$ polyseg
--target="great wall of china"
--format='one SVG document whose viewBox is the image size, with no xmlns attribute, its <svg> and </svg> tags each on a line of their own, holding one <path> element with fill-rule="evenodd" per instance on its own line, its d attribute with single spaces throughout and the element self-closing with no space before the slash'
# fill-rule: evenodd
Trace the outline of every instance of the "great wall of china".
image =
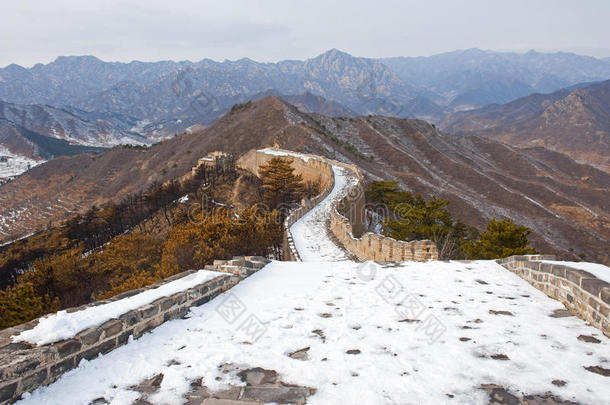
<svg viewBox="0 0 610 405">
<path fill-rule="evenodd" d="M 181 292 L 158 299 L 144 306 L 132 310 L 99 326 L 94 326 L 81 331 L 73 338 L 39 346 L 12 340 L 15 335 L 35 327 L 40 319 L 0 331 L 0 404 L 12 403 L 24 393 L 56 381 L 61 375 L 78 366 L 82 359 L 92 359 L 101 354 L 106 354 L 166 322 L 186 315 L 191 307 L 201 305 L 230 289 L 242 280 L 264 267 L 270 261 L 260 257 L 239 257 L 226 261 L 217 261 L 206 269 L 227 273 Z M 561 265 L 544 263 L 539 260 L 552 260 L 553 256 L 517 256 L 498 260 L 500 265 L 524 279 L 550 297 L 560 301 L 573 313 L 601 330 L 606 336 L 610 336 L 610 285 L 587 272 Z M 372 260 L 381 262 L 438 260 L 436 246 L 430 241 L 401 242 L 381 235 L 364 232 L 363 215 L 353 215 L 364 208 L 364 193 L 357 191 L 344 196 L 340 200 L 332 202 L 328 230 L 358 261 Z M 290 227 L 330 194 L 335 182 L 332 167 L 337 166 L 348 171 L 360 184 L 362 177 L 357 167 L 317 156 L 278 150 L 250 151 L 238 161 L 238 166 L 257 174 L 260 166 L 276 155 L 295 155 L 291 158 L 294 169 L 307 181 L 319 181 L 323 189 L 321 194 L 311 199 L 303 200 L 300 207 L 292 211 L 285 224 L 284 260 L 299 261 L 299 254 L 293 242 Z M 84 310 L 128 298 L 145 291 L 151 290 L 191 275 L 197 271 L 188 271 L 158 282 L 146 288 L 125 293 L 110 299 L 67 310 L 68 313 Z"/>
</svg>

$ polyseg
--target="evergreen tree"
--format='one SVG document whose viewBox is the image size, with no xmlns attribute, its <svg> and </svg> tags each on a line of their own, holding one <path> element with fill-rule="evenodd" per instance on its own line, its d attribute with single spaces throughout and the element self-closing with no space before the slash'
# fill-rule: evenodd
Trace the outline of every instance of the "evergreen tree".
<svg viewBox="0 0 610 405">
<path fill-rule="evenodd" d="M 263 183 L 262 188 L 262 192 L 264 203 L 271 209 L 277 208 L 282 204 L 292 204 L 299 201 L 303 196 L 305 192 L 305 187 L 301 175 L 294 174 L 294 169 L 291 165 L 291 160 L 278 157 L 274 157 L 259 168 L 259 175 Z"/>
<path fill-rule="evenodd" d="M 5 291 L 0 290 L 0 329 L 24 323 L 48 313 L 57 311 L 58 307 L 58 299 L 52 300 L 47 296 L 39 297 L 34 291 L 32 284 L 28 283 L 23 284 L 19 284 L 13 287 L 8 287 Z"/>
<path fill-rule="evenodd" d="M 517 255 L 536 254 L 537 252 L 530 244 L 528 237 L 530 230 L 526 227 L 518 225 L 509 219 L 499 220 L 493 219 L 487 224 L 486 231 L 482 233 L 477 241 L 464 243 L 462 248 L 468 259 L 494 259 L 507 257 L 513 255 Z"/>
</svg>

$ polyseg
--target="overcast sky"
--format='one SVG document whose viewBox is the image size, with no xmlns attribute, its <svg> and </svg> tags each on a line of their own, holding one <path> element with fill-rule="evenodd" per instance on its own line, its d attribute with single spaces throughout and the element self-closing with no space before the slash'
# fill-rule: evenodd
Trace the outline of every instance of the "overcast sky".
<svg viewBox="0 0 610 405">
<path fill-rule="evenodd" d="M 568 51 L 600 57 L 610 57 L 610 0 L 473 0 L 361 1 L 271 0 L 267 1 L 125 0 L 26 0 L 12 1 L 2 0 L 0 32 L 0 66 L 16 63 L 26 66 L 50 62 L 60 55 L 76 55 L 91 54 L 107 61 L 199 60 L 205 58 L 220 60 L 247 57 L 259 61 L 276 61 L 284 59 L 304 59 L 315 56 L 331 48 L 337 48 L 357 56 L 375 57 L 396 56 L 425 56 L 446 51 L 476 47 L 483 49 L 523 51 L 534 49 L 540 51 Z"/>
</svg>

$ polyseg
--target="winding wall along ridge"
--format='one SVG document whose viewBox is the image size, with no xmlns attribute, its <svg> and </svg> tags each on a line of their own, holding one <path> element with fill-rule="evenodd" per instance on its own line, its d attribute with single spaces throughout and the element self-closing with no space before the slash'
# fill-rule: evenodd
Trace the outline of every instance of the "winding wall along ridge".
<svg viewBox="0 0 610 405">
<path fill-rule="evenodd" d="M 256 175 L 260 166 L 277 156 L 284 156 L 292 159 L 292 164 L 297 174 L 301 174 L 306 181 L 314 181 L 319 180 L 324 190 L 321 194 L 311 199 L 303 199 L 299 208 L 293 211 L 284 224 L 285 230 L 285 260 L 300 260 L 290 234 L 290 227 L 299 219 L 330 194 L 334 184 L 334 176 L 332 167 L 337 166 L 346 170 L 357 179 L 357 185 L 338 201 L 334 202 L 331 206 L 330 214 L 330 230 L 334 237 L 351 253 L 360 261 L 372 260 L 385 262 L 413 260 L 417 261 L 438 260 L 438 251 L 436 245 L 430 240 L 413 241 L 409 242 L 396 240 L 386 236 L 369 232 L 363 233 L 365 226 L 365 214 L 364 179 L 358 167 L 354 165 L 315 155 L 295 152 L 275 148 L 264 150 L 252 150 L 238 160 L 238 166 L 250 171 Z"/>
</svg>

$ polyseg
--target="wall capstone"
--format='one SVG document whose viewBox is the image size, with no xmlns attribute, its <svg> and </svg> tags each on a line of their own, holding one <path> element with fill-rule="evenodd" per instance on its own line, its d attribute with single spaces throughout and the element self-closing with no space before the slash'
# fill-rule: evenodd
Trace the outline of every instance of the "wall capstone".
<svg viewBox="0 0 610 405">
<path fill-rule="evenodd" d="M 228 273 L 170 296 L 160 298 L 150 304 L 127 312 L 116 319 L 112 319 L 101 325 L 89 328 L 79 333 L 73 338 L 47 345 L 37 346 L 24 342 L 14 343 L 11 337 L 36 326 L 41 318 L 0 331 L 0 405 L 11 403 L 19 399 L 23 393 L 32 391 L 41 386 L 50 384 L 58 379 L 61 375 L 78 366 L 82 359 L 90 360 L 107 353 L 127 343 L 131 335 L 135 340 L 167 321 L 183 317 L 188 313 L 191 307 L 202 305 L 234 286 L 242 279 L 263 268 L 271 260 L 255 256 L 245 256 L 226 260 L 216 261 L 205 269 Z M 149 289 L 153 289 L 196 272 L 196 270 L 189 270 L 159 281 L 147 287 L 122 293 L 107 300 L 99 301 L 66 310 L 73 312 L 129 297 Z"/>
<path fill-rule="evenodd" d="M 511 256 L 507 258 L 496 260 L 500 265 L 519 276 L 550 297 L 561 302 L 574 314 L 602 331 L 606 336 L 610 337 L 610 284 L 585 271 L 560 264 L 543 263 L 541 260 L 555 260 L 555 255 L 525 255 L 523 256 Z"/>
</svg>

